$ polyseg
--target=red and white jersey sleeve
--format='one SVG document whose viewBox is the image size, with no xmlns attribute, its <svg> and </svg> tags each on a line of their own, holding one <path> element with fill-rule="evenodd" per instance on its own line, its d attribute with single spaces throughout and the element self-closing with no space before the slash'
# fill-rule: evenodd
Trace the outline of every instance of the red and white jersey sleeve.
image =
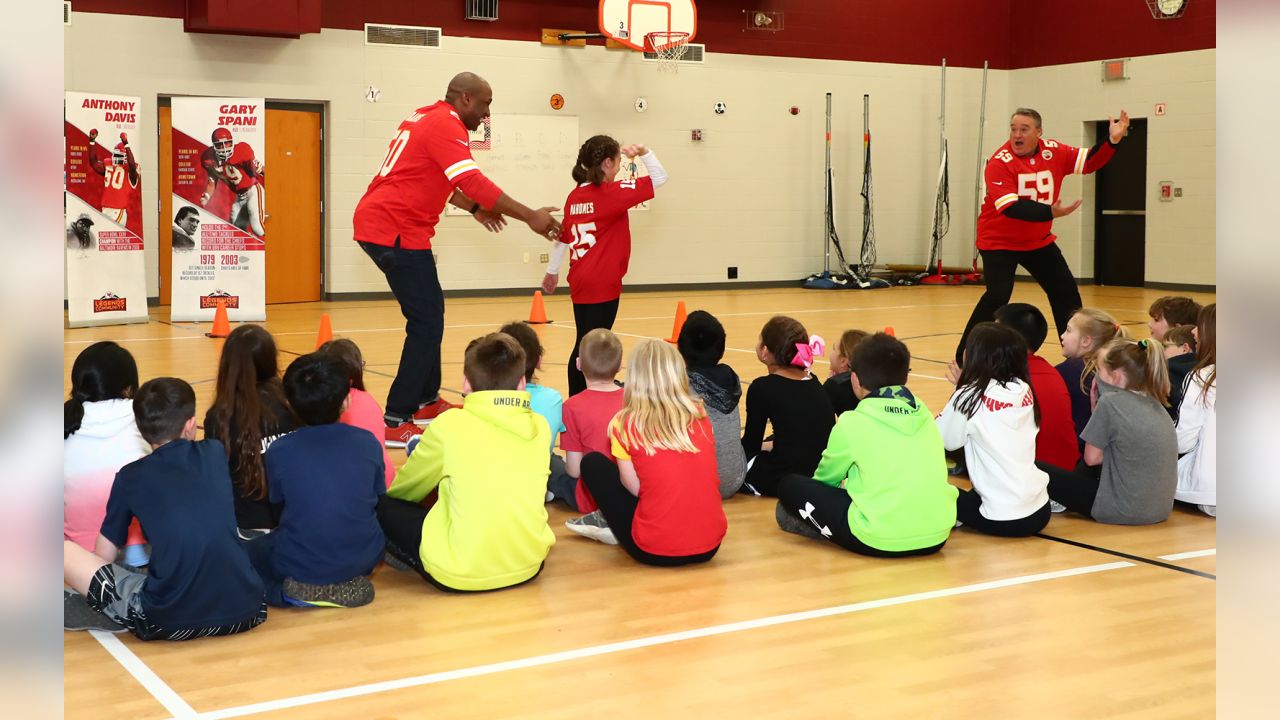
<svg viewBox="0 0 1280 720">
<path fill-rule="evenodd" d="M 441 101 L 429 106 L 420 108 L 402 122 L 390 144 L 385 159 L 357 207 L 354 218 L 354 236 L 357 241 L 392 246 L 398 236 L 404 249 L 429 249 L 436 225 L 447 201 L 456 188 L 483 206 L 491 208 L 502 194 L 500 189 L 483 175 L 471 155 L 469 139 L 466 129 L 453 107 Z"/>
<path fill-rule="evenodd" d="M 601 185 L 581 184 L 571 192 L 566 201 L 560 241 L 570 245 L 570 265 L 568 280 L 572 302 L 579 304 L 601 303 L 617 299 L 621 293 L 622 280 L 628 270 L 631 245 L 628 209 L 655 197 L 653 181 L 647 176 L 631 180 L 617 181 Z"/>
<path fill-rule="evenodd" d="M 256 159 L 252 147 L 246 143 L 242 142 L 235 144 L 232 154 L 225 164 L 223 173 L 236 192 L 242 192 L 259 183 L 260 179 L 255 164 Z"/>
</svg>

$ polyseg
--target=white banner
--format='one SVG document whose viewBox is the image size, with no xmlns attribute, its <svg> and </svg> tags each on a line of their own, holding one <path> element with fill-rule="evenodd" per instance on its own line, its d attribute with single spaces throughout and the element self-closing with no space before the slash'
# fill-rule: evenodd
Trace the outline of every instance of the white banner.
<svg viewBox="0 0 1280 720">
<path fill-rule="evenodd" d="M 141 207 L 141 178 L 138 158 L 144 156 L 145 135 L 139 131 L 140 98 L 88 93 L 66 92 L 64 125 L 65 155 L 65 223 L 68 324 L 73 327 L 148 321 Z"/>
<path fill-rule="evenodd" d="M 225 303 L 231 321 L 265 321 L 265 120 L 264 101 L 260 98 L 173 98 L 172 102 L 173 172 L 173 217 L 167 230 L 173 233 L 172 290 L 172 319 L 183 321 L 211 321 L 220 298 Z"/>
</svg>

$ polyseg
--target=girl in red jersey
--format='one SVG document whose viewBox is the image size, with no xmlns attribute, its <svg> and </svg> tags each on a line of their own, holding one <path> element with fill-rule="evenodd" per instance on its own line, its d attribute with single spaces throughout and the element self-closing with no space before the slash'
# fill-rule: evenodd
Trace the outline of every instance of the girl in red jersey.
<svg viewBox="0 0 1280 720">
<path fill-rule="evenodd" d="M 672 345 L 656 338 L 642 341 L 631 354 L 622 408 L 607 429 L 616 465 L 602 453 L 589 452 L 581 462 L 581 479 L 599 505 L 599 511 L 565 524 L 571 531 L 610 544 L 620 544 L 635 560 L 649 565 L 674 566 L 709 561 L 716 553 L 728 527 L 721 503 L 713 427 L 700 401 L 692 394 L 682 358 Z"/>
<path fill-rule="evenodd" d="M 628 209 L 653 198 L 655 189 L 665 183 L 668 175 L 652 152 L 642 145 L 635 144 L 622 147 L 611 137 L 597 134 L 581 146 L 572 174 L 578 185 L 566 198 L 563 230 L 554 246 L 541 288 L 547 294 L 553 293 L 558 285 L 560 267 L 566 253 L 570 255 L 569 285 L 573 304 L 577 337 L 568 364 L 569 396 L 585 391 L 586 380 L 576 365 L 581 340 L 590 330 L 598 328 L 611 329 L 617 314 L 622 281 L 628 267 L 631 245 Z M 629 158 L 638 158 L 645 166 L 649 176 L 616 182 L 623 153 Z"/>
</svg>

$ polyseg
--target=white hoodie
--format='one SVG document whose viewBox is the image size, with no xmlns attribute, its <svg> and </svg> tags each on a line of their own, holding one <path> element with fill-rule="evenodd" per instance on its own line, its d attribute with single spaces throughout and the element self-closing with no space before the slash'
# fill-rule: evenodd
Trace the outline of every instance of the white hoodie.
<svg viewBox="0 0 1280 720">
<path fill-rule="evenodd" d="M 64 440 L 64 537 L 92 551 L 105 514 L 106 504 L 116 472 L 125 465 L 150 453 L 150 448 L 140 435 L 134 418 L 131 399 L 117 399 L 84 403 L 84 415 L 79 429 Z"/>
<path fill-rule="evenodd" d="M 954 393 L 937 420 L 946 450 L 963 448 L 970 479 L 981 500 L 980 512 L 986 518 L 996 521 L 1018 520 L 1031 515 L 1048 503 L 1048 475 L 1035 466 L 1037 428 L 1034 416 L 1034 398 L 1030 386 L 1016 379 L 1005 386 L 991 380 L 973 417 L 967 417 L 955 407 L 960 392 Z"/>
<path fill-rule="evenodd" d="M 1177 466 L 1178 481 L 1175 499 L 1198 505 L 1216 506 L 1216 380 L 1202 399 L 1203 384 L 1215 367 L 1211 365 L 1198 371 L 1189 377 L 1180 405 L 1178 422 L 1176 428 L 1179 453 L 1186 453 L 1179 458 Z"/>
</svg>

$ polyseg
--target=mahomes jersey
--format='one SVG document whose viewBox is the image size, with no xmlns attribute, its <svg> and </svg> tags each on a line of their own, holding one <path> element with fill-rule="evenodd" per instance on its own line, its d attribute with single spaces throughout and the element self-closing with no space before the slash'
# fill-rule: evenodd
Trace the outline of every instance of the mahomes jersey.
<svg viewBox="0 0 1280 720">
<path fill-rule="evenodd" d="M 202 164 L 208 176 L 224 183 L 237 194 L 243 192 L 262 181 L 255 167 L 255 157 L 251 146 L 243 142 L 235 144 L 232 154 L 225 163 L 219 162 L 213 148 L 206 149 L 202 156 Z"/>
<path fill-rule="evenodd" d="M 1035 222 L 1007 217 L 1003 212 L 1009 205 L 1023 198 L 1050 205 L 1058 201 L 1063 179 L 1072 174 L 1092 172 L 1103 165 L 1115 151 L 1109 143 L 1102 143 L 1101 149 L 1091 157 L 1089 149 L 1073 147 L 1050 139 L 1041 139 L 1034 153 L 1024 158 L 1015 155 L 1007 141 L 989 160 L 984 171 L 986 191 L 977 226 L 977 247 L 981 250 L 1036 250 L 1051 243 L 1057 238 L 1052 232 L 1052 221 Z"/>
<path fill-rule="evenodd" d="M 432 105 L 420 108 L 402 122 L 390 144 L 385 160 L 356 208 L 353 221 L 355 241 L 391 246 L 399 236 L 402 249 L 429 250 L 441 212 L 455 189 L 461 190 L 467 197 L 487 208 L 493 208 L 503 192 L 483 175 L 471 155 L 468 131 L 454 108 L 446 102 L 440 101 Z"/>
<path fill-rule="evenodd" d="M 628 211 L 631 207 L 654 198 L 653 180 L 646 176 L 631 180 L 625 180 L 599 185 L 583 183 L 571 192 L 565 202 L 565 214 L 559 241 L 569 245 L 570 266 L 568 280 L 572 302 L 579 304 L 601 303 L 617 299 L 621 293 L 622 279 L 628 269 L 631 246 Z"/>
</svg>

